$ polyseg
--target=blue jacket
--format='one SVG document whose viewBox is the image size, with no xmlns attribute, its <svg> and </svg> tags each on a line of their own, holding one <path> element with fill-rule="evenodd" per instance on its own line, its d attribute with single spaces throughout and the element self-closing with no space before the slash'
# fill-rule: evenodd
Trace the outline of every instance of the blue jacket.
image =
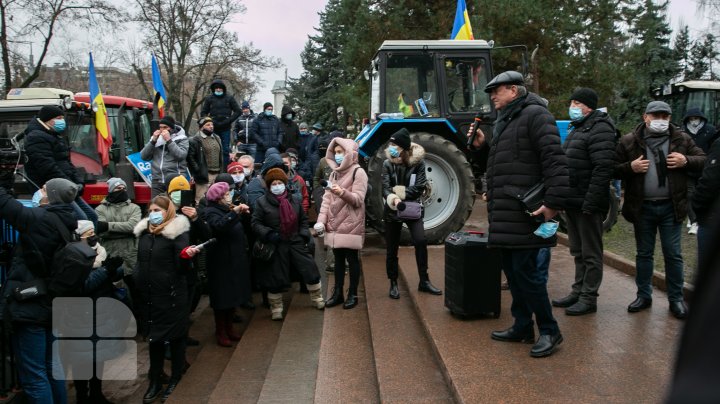
<svg viewBox="0 0 720 404">
<path fill-rule="evenodd" d="M 263 151 L 272 148 L 279 148 L 281 145 L 283 136 L 283 132 L 281 128 L 280 121 L 276 116 L 272 115 L 268 116 L 261 112 L 253 121 L 250 128 L 250 132 L 251 142 L 256 143 L 259 150 Z"/>
</svg>

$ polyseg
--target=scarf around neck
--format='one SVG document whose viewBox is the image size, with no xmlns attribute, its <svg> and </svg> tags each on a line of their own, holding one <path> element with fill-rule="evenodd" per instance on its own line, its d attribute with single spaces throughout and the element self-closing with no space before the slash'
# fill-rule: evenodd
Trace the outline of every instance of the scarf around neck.
<svg viewBox="0 0 720 404">
<path fill-rule="evenodd" d="M 280 229 L 281 236 L 284 240 L 288 240 L 293 234 L 297 232 L 298 228 L 297 214 L 296 214 L 288 197 L 288 193 L 286 189 L 281 195 L 273 195 L 279 203 Z"/>
<path fill-rule="evenodd" d="M 160 234 L 165 227 L 176 217 L 176 213 L 173 206 L 171 205 L 166 214 L 165 219 L 161 224 L 157 225 L 153 225 L 148 222 L 148 231 L 153 234 L 156 235 Z"/>
<path fill-rule="evenodd" d="M 527 97 L 526 95 L 522 97 L 518 97 L 503 108 L 498 115 L 497 119 L 496 119 L 493 132 L 494 138 L 498 138 L 499 136 L 504 130 L 509 123 L 511 119 L 515 114 L 515 113 L 521 109 L 523 104 Z"/>
<path fill-rule="evenodd" d="M 645 140 L 647 148 L 652 152 L 654 161 L 656 168 L 658 180 L 658 184 L 661 188 L 665 186 L 667 175 L 667 162 L 664 150 L 664 144 L 670 141 L 670 135 L 669 131 L 661 133 L 653 133 L 645 128 L 643 139 Z"/>
</svg>

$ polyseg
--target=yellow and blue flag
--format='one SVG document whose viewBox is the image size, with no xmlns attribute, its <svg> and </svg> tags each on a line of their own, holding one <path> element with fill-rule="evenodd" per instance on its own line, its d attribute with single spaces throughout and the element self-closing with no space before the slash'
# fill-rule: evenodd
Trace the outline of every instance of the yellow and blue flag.
<svg viewBox="0 0 720 404">
<path fill-rule="evenodd" d="M 91 105 L 95 115 L 95 126 L 97 134 L 97 148 L 101 158 L 103 167 L 109 164 L 109 149 L 113 142 L 111 134 L 107 111 L 102 96 L 97 79 L 93 59 L 91 52 L 88 71 L 89 79 L 89 88 Z"/>
<path fill-rule="evenodd" d="M 167 101 L 166 95 L 162 81 L 161 74 L 157 62 L 156 58 L 154 54 L 152 54 L 152 78 L 154 94 L 154 101 L 155 105 L 158 110 L 158 115 L 160 118 L 164 117 L 164 107 Z"/>
<path fill-rule="evenodd" d="M 466 6 L 465 0 L 458 0 L 457 4 L 457 8 L 454 21 L 454 24 L 451 36 L 451 40 L 472 40 L 474 39 L 471 26 L 469 17 Z"/>
</svg>

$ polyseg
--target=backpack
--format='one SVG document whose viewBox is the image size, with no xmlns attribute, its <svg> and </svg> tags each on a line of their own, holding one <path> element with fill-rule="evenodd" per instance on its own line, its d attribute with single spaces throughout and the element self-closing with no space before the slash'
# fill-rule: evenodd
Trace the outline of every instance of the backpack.
<svg viewBox="0 0 720 404">
<path fill-rule="evenodd" d="M 47 281 L 47 288 L 51 297 L 74 297 L 83 296 L 84 285 L 87 278 L 92 269 L 97 253 L 86 243 L 79 241 L 74 241 L 72 236 L 67 228 L 62 222 L 58 215 L 50 212 L 51 218 L 65 242 L 54 254 L 52 264 L 49 269 L 50 271 L 50 276 Z"/>
</svg>

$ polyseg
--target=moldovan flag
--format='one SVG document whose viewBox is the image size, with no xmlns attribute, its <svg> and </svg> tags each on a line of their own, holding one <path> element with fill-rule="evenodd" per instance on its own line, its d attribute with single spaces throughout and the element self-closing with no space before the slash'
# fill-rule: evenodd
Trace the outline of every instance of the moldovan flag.
<svg viewBox="0 0 720 404">
<path fill-rule="evenodd" d="M 95 115 L 95 124 L 97 136 L 97 146 L 101 159 L 102 165 L 105 166 L 109 164 L 109 151 L 113 141 L 111 134 L 107 112 L 102 96 L 97 79 L 91 52 L 88 72 L 89 76 L 89 88 L 91 105 Z"/>
<path fill-rule="evenodd" d="M 469 17 L 466 6 L 465 0 L 458 0 L 457 4 L 457 8 L 454 21 L 454 24 L 451 36 L 451 40 L 472 40 L 474 39 L 470 22 Z"/>
<path fill-rule="evenodd" d="M 155 106 L 158 110 L 158 115 L 160 118 L 164 117 L 164 107 L 167 101 L 167 99 L 162 81 L 160 72 L 155 55 L 152 53 L 152 78 L 154 94 L 154 100 Z"/>
</svg>

